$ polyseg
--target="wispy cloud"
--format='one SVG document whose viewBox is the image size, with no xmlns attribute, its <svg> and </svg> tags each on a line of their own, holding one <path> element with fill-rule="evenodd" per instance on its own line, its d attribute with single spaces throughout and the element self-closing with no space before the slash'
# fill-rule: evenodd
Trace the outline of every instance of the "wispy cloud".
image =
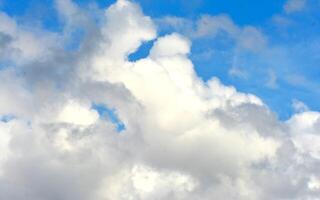
<svg viewBox="0 0 320 200">
<path fill-rule="evenodd" d="M 306 5 L 306 0 L 289 0 L 285 3 L 284 7 L 284 11 L 288 14 L 300 11 L 304 9 Z"/>
</svg>

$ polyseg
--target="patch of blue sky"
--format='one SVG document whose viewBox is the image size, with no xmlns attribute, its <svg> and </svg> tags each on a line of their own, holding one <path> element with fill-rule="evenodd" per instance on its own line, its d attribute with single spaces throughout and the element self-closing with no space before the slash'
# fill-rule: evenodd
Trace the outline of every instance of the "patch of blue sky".
<svg viewBox="0 0 320 200">
<path fill-rule="evenodd" d="M 23 0 L 2 0 L 2 3 L 0 7 L 0 11 L 4 12 L 10 16 L 16 19 L 20 24 L 35 25 L 40 26 L 50 31 L 59 32 L 63 31 L 63 26 L 60 21 L 54 5 L 54 0 L 27 0 L 29 1 Z"/>
<path fill-rule="evenodd" d="M 141 59 L 146 58 L 149 54 L 151 48 L 152 48 L 154 41 L 149 41 L 145 42 L 137 49 L 138 50 L 128 56 L 128 60 L 133 62 L 138 60 Z"/>
<path fill-rule="evenodd" d="M 92 109 L 96 110 L 98 113 L 100 117 L 100 118 L 108 120 L 115 125 L 115 127 L 117 132 L 121 132 L 125 130 L 126 129 L 125 125 L 119 118 L 117 114 L 115 109 L 114 108 L 110 108 L 104 104 L 93 104 L 92 107 Z"/>
<path fill-rule="evenodd" d="M 224 37 L 219 37 L 215 38 L 207 38 L 193 41 L 192 50 L 190 57 L 193 61 L 197 73 L 205 82 L 213 76 L 223 77 L 227 77 L 228 73 L 228 68 L 232 65 L 233 57 L 234 51 L 233 53 L 234 42 L 230 38 Z"/>
<path fill-rule="evenodd" d="M 17 67 L 15 63 L 9 60 L 7 60 L 4 58 L 0 58 L 0 71 L 2 70 L 6 70 L 11 68 L 15 68 Z"/>
<path fill-rule="evenodd" d="M 261 98 L 273 111 L 277 112 L 279 118 L 283 120 L 287 119 L 295 112 L 292 107 L 292 99 L 298 99 L 306 103 L 312 110 L 320 110 L 320 105 L 316 100 L 320 95 L 318 88 L 319 84 L 320 71 L 319 65 L 320 61 L 318 53 L 320 49 L 319 40 L 320 27 L 319 18 L 320 15 L 316 13 L 314 8 L 310 8 L 306 11 L 295 13 L 289 16 L 283 15 L 283 6 L 286 1 L 253 1 L 249 0 L 228 2 L 224 1 L 192 1 L 187 3 L 198 5 L 186 10 L 183 1 L 170 1 L 170 7 L 168 1 L 152 1 L 142 0 L 137 2 L 139 2 L 147 14 L 157 18 L 165 16 L 177 16 L 194 20 L 203 14 L 209 14 L 214 15 L 223 13 L 229 15 L 237 25 L 241 26 L 250 25 L 255 25 L 266 34 L 268 41 L 267 49 L 259 53 L 242 51 L 236 52 L 233 41 L 226 37 L 219 37 L 202 39 L 193 41 L 192 52 L 190 56 L 194 63 L 197 74 L 205 81 L 214 76 L 219 77 L 224 84 L 233 85 L 240 91 L 255 94 Z M 273 22 L 273 17 L 277 15 L 281 16 L 289 23 L 280 25 Z M 230 72 L 233 66 L 240 69 L 238 76 L 234 76 Z M 154 5 L 159 9 L 153 9 Z"/>
<path fill-rule="evenodd" d="M 304 43 L 302 48 L 297 47 L 302 44 L 295 44 L 292 46 L 285 44 L 269 47 L 261 52 L 235 51 L 233 42 L 215 42 L 218 41 L 224 41 L 225 39 L 217 37 L 213 39 L 206 39 L 194 41 L 193 46 L 193 51 L 191 58 L 195 64 L 195 68 L 199 76 L 206 80 L 210 79 L 213 75 L 220 78 L 224 84 L 233 85 L 241 92 L 247 92 L 255 94 L 261 98 L 272 110 L 276 111 L 280 119 L 285 120 L 289 118 L 294 112 L 291 104 L 293 99 L 298 99 L 306 103 L 312 109 L 319 110 L 320 106 L 314 99 L 320 97 L 319 89 L 319 58 L 316 53 L 320 49 L 317 44 L 311 42 Z M 233 67 L 237 68 L 237 74 L 230 73 Z"/>
<path fill-rule="evenodd" d="M 0 121 L 3 122 L 7 123 L 8 122 L 16 118 L 12 115 L 0 115 Z"/>
<path fill-rule="evenodd" d="M 4 61 L 3 63 L 0 59 L 0 70 L 2 70 L 8 68 L 8 66 Z"/>
<path fill-rule="evenodd" d="M 79 5 L 84 7 L 91 4 L 92 5 L 94 4 L 101 8 L 106 8 L 110 6 L 112 4 L 116 2 L 116 0 L 74 0 L 74 2 L 75 2 Z"/>
<path fill-rule="evenodd" d="M 217 15 L 215 14 L 227 13 L 234 19 L 236 23 L 241 25 L 252 24 L 257 24 L 265 21 L 269 19 L 273 14 L 277 12 L 281 12 L 285 0 L 269 1 L 271 0 L 262 0 L 258 1 L 254 0 L 233 0 L 232 2 L 223 0 L 178 0 L 174 1 L 170 0 L 156 0 L 152 1 L 148 0 L 137 0 L 138 3 L 140 3 L 145 13 L 151 16 L 156 17 L 161 17 L 167 15 L 192 18 L 197 18 L 199 15 L 204 14 Z"/>
</svg>

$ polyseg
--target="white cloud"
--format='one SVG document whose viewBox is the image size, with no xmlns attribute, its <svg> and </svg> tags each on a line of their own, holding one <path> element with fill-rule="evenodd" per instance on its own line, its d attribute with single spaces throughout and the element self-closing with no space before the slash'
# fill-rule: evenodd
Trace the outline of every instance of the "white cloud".
<svg viewBox="0 0 320 200">
<path fill-rule="evenodd" d="M 55 3 L 58 11 L 61 16 L 70 24 L 75 23 L 79 23 L 84 16 L 83 15 L 79 7 L 74 3 L 70 0 L 56 0 Z"/>
<path fill-rule="evenodd" d="M 267 43 L 267 39 L 265 35 L 257 28 L 252 26 L 248 26 L 240 27 L 235 24 L 229 16 L 225 15 L 209 16 L 211 15 L 204 15 L 197 21 L 196 26 L 193 37 L 214 37 L 218 34 L 222 32 L 226 33 L 231 38 L 236 41 L 238 47 L 245 49 L 254 51 L 258 51 L 264 48 Z"/>
<path fill-rule="evenodd" d="M 154 20 L 160 30 L 165 30 L 169 31 L 173 29 L 177 31 L 177 32 L 181 32 L 188 33 L 193 32 L 193 22 L 190 20 L 182 17 L 170 16 L 165 16 L 163 17 L 162 17 L 155 19 Z"/>
<path fill-rule="evenodd" d="M 218 15 L 203 15 L 197 20 L 195 22 L 188 19 L 169 16 L 164 17 L 156 20 L 157 24 L 158 24 L 160 29 L 172 29 L 176 31 L 186 35 L 190 38 L 194 39 L 205 38 L 214 38 L 222 34 L 226 37 L 230 37 L 231 39 L 235 41 L 237 48 L 242 48 L 248 50 L 254 51 L 258 51 L 264 48 L 267 44 L 267 39 L 265 35 L 257 28 L 253 26 L 239 26 L 227 15 L 222 14 Z"/>
<path fill-rule="evenodd" d="M 150 52 L 150 57 L 155 59 L 163 57 L 169 57 L 181 54 L 181 55 L 185 55 L 189 53 L 190 49 L 190 43 L 188 40 L 177 34 L 173 34 L 158 39 L 158 40 L 154 45 Z"/>
<path fill-rule="evenodd" d="M 5 123 L 0 121 L 0 131 L 1 129 L 0 136 L 0 149 L 1 153 L 0 160 L 0 177 L 3 176 L 2 171 L 2 165 L 10 155 L 9 145 L 10 141 L 11 138 L 9 133 L 10 131 L 10 127 L 12 126 L 12 122 L 8 124 Z"/>
<path fill-rule="evenodd" d="M 210 35 L 210 36 L 214 36 L 220 31 L 224 31 L 232 35 L 232 36 L 236 36 L 240 31 L 239 29 L 227 15 L 220 15 L 214 16 L 206 15 L 201 17 L 197 23 L 197 29 L 195 34 L 199 37 L 202 37 Z"/>
<path fill-rule="evenodd" d="M 293 135 L 293 141 L 299 151 L 312 157 L 318 159 L 320 159 L 320 144 L 319 146 L 320 137 L 318 133 L 318 131 L 320 127 L 320 113 L 311 111 L 304 111 L 306 112 L 301 112 L 296 114 L 287 122 L 289 125 L 291 132 Z"/>
<path fill-rule="evenodd" d="M 297 113 L 309 111 L 309 109 L 307 105 L 300 101 L 296 99 L 293 99 L 292 104 L 292 106 L 295 112 L 299 112 Z"/>
<path fill-rule="evenodd" d="M 313 176 L 309 179 L 311 180 L 308 182 L 308 187 L 312 190 L 316 191 L 320 189 L 320 180 L 317 178 Z"/>
<path fill-rule="evenodd" d="M 289 0 L 285 3 L 284 7 L 284 11 L 288 14 L 300 11 L 304 9 L 306 5 L 306 0 Z"/>
<path fill-rule="evenodd" d="M 13 59 L 17 66 L 10 71 L 1 71 L 3 84 L 0 88 L 0 115 L 12 114 L 17 118 L 8 122 L 0 122 L 0 150 L 5 153 L 0 156 L 0 199 L 22 200 L 26 198 L 33 199 L 76 199 L 80 200 L 127 199 L 137 200 L 172 199 L 235 199 L 239 200 L 296 199 L 311 199 L 314 195 L 320 174 L 316 169 L 319 152 L 317 131 L 319 130 L 319 112 L 299 112 L 285 123 L 279 121 L 259 98 L 251 94 L 241 93 L 231 86 L 225 86 L 215 77 L 204 83 L 195 73 L 193 64 L 189 58 L 191 43 L 185 36 L 175 33 L 159 37 L 152 19 L 144 15 L 138 5 L 126 0 L 119 0 L 105 11 L 101 26 L 97 30 L 98 34 L 89 33 L 78 51 L 71 53 L 65 52 L 62 47 L 56 47 L 64 53 L 54 52 L 41 62 L 26 63 Z M 255 42 L 243 34 L 253 35 L 254 40 L 263 43 L 264 39 L 257 30 L 251 27 L 239 28 L 227 17 L 221 16 L 216 18 L 208 17 L 199 20 L 198 34 L 216 33 L 217 29 L 229 32 L 243 48 L 250 48 Z M 127 128 L 120 133 L 116 132 L 108 119 L 99 118 L 97 111 L 91 109 L 92 103 L 101 103 L 113 108 Z M 128 55 L 136 51 L 143 42 L 154 40 L 154 44 L 146 58 L 131 63 L 128 59 Z M 61 6 L 64 13 L 82 12 L 69 1 Z M 15 29 L 20 29 L 12 19 L 4 17 L 14 29 L 9 36 L 17 36 Z M 25 69 L 25 75 L 18 76 L 15 70 Z M 308 155 L 306 163 L 300 161 L 306 153 Z M 55 37 L 57 44 L 64 37 Z M 66 25 L 67 30 L 73 26 Z M 206 25 L 211 29 L 206 31 Z"/>
<path fill-rule="evenodd" d="M 98 120 L 99 117 L 97 112 L 93 110 L 90 110 L 90 105 L 82 105 L 77 102 L 75 102 L 71 100 L 69 100 L 69 101 L 62 109 L 62 110 L 57 117 L 59 122 L 70 123 L 78 125 L 90 125 L 94 123 Z"/>
<path fill-rule="evenodd" d="M 110 199 L 114 199 L 114 198 L 122 200 L 131 199 L 140 199 L 144 200 L 151 199 L 184 198 L 188 198 L 188 194 L 190 194 L 196 188 L 197 184 L 195 180 L 191 177 L 187 175 L 182 174 L 181 172 L 159 171 L 150 167 L 141 165 L 136 165 L 132 167 L 132 169 L 121 172 L 121 174 L 117 174 L 112 177 L 112 181 L 106 181 L 101 190 L 102 195 L 106 198 Z"/>
<path fill-rule="evenodd" d="M 14 62 L 28 62 L 36 60 L 41 60 L 47 58 L 53 52 L 50 52 L 59 46 L 59 43 L 56 43 L 56 34 L 45 31 L 35 29 L 31 31 L 18 25 L 14 20 L 4 13 L 0 11 L 0 41 L 3 36 L 3 42 L 0 43 L 0 52 L 1 52 L 0 58 L 8 60 L 14 60 Z M 1 45 L 4 41 L 5 44 L 6 45 Z"/>
</svg>

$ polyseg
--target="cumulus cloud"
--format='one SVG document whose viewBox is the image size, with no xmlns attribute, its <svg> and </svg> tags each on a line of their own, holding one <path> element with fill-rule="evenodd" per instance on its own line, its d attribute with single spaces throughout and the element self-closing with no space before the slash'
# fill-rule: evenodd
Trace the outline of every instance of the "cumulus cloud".
<svg viewBox="0 0 320 200">
<path fill-rule="evenodd" d="M 152 19 L 144 15 L 139 5 L 127 0 L 119 0 L 104 11 L 102 23 L 94 27 L 94 31 L 88 31 L 78 50 L 70 53 L 60 45 L 55 46 L 53 51 L 48 47 L 34 45 L 34 56 L 21 44 L 29 42 L 25 34 L 34 39 L 38 33 L 33 31 L 28 32 L 6 14 L 1 15 L 0 33 L 9 36 L 0 48 L 10 48 L 9 54 L 0 59 L 11 59 L 14 65 L 0 71 L 3 83 L 0 87 L 0 116 L 13 115 L 12 120 L 0 120 L 0 199 L 22 200 L 27 199 L 39 200 L 72 199 L 86 200 L 129 199 L 137 200 L 172 199 L 234 199 L 238 200 L 297 199 L 318 199 L 320 174 L 317 168 L 319 160 L 319 113 L 310 111 L 297 113 L 286 122 L 278 121 L 275 115 L 257 96 L 239 92 L 234 87 L 224 85 L 215 77 L 204 83 L 195 73 L 193 63 L 189 58 L 191 42 L 188 37 L 175 33 L 159 36 Z M 217 26 L 233 35 L 244 32 L 254 35 L 253 40 L 260 40 L 260 33 L 249 26 L 240 30 L 227 17 L 222 16 L 210 21 L 210 30 L 205 30 L 206 18 L 199 22 L 198 34 L 206 34 L 215 30 Z M 121 133 L 117 132 L 112 121 L 99 116 L 99 111 L 93 108 L 93 104 L 101 104 L 113 109 L 126 127 Z M 71 1 L 57 1 L 59 11 L 71 24 L 84 11 Z M 153 40 L 154 44 L 146 58 L 130 62 L 128 56 L 137 50 L 142 43 Z M 239 39 L 239 45 L 249 49 L 254 43 L 250 36 Z M 64 37 L 59 35 L 48 40 L 41 30 L 41 38 L 59 45 Z M 14 53 L 17 49 L 30 60 L 22 62 Z M 83 13 L 84 19 L 92 24 L 96 21 Z"/>
<path fill-rule="evenodd" d="M 50 55 L 53 49 L 55 49 L 58 44 L 59 43 L 55 43 L 56 34 L 45 31 L 39 30 L 29 30 L 26 28 L 21 27 L 11 18 L 6 14 L 0 11 L 0 51 L 1 53 L 0 58 L 6 60 L 14 60 L 14 62 L 29 62 L 36 59 L 40 60 Z"/>
</svg>

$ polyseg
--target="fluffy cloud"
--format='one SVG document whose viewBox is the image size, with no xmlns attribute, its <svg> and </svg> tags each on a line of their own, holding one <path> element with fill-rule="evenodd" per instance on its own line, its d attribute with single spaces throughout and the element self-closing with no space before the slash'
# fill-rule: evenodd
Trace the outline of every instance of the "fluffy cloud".
<svg viewBox="0 0 320 200">
<path fill-rule="evenodd" d="M 36 32 L 26 32 L 11 18 L 3 14 L 0 20 L 7 22 L 0 25 L 0 33 L 14 39 L 7 42 L 10 48 L 9 54 L 0 59 L 11 59 L 15 66 L 0 70 L 3 83 L 0 87 L 0 116 L 13 115 L 13 119 L 0 121 L 0 187 L 0 198 L 16 200 L 29 199 L 77 199 L 81 200 L 132 199 L 150 200 L 159 199 L 253 199 L 315 199 L 319 191 L 319 173 L 316 167 L 319 161 L 318 130 L 319 113 L 309 111 L 298 113 L 285 123 L 279 121 L 264 103 L 256 96 L 239 92 L 232 86 L 225 86 L 216 77 L 204 83 L 195 73 L 193 64 L 189 58 L 191 42 L 187 37 L 174 33 L 159 37 L 152 19 L 144 15 L 138 5 L 126 0 L 119 0 L 105 11 L 100 24 L 95 27 L 84 24 L 82 28 L 92 28 L 96 31 L 88 31 L 78 50 L 72 53 L 65 51 L 63 46 L 56 45 L 57 51 L 35 45 L 34 56 L 18 42 L 29 42 L 24 35 L 29 33 L 34 39 Z M 85 12 L 70 1 L 57 1 L 58 10 L 67 21 L 67 28 L 81 16 L 90 24 L 96 21 L 85 14 L 74 14 Z M 214 31 L 217 27 L 235 36 L 243 32 L 256 36 L 253 40 L 263 40 L 255 29 L 247 27 L 241 30 L 221 15 L 209 30 Z M 93 104 L 100 104 L 113 109 L 127 128 L 120 133 L 115 130 L 113 122 L 99 115 L 99 111 L 93 108 Z M 145 41 L 154 41 L 148 57 L 130 62 L 128 56 L 139 48 Z M 249 49 L 253 44 L 252 38 L 242 37 L 238 44 Z M 15 49 L 19 49 L 30 60 L 22 62 L 15 56 Z M 198 34 L 206 34 L 204 18 L 199 24 Z M 60 44 L 64 36 L 52 37 L 54 44 Z"/>
<path fill-rule="evenodd" d="M 45 57 L 50 56 L 52 50 L 55 49 L 58 44 L 59 43 L 55 43 L 56 35 L 52 33 L 36 29 L 31 31 L 25 28 L 19 26 L 16 22 L 3 12 L 0 12 L 0 51 L 1 55 L 0 58 L 6 60 L 14 60 L 14 62 L 26 62 L 31 61 L 37 59 L 39 60 Z"/>
</svg>

